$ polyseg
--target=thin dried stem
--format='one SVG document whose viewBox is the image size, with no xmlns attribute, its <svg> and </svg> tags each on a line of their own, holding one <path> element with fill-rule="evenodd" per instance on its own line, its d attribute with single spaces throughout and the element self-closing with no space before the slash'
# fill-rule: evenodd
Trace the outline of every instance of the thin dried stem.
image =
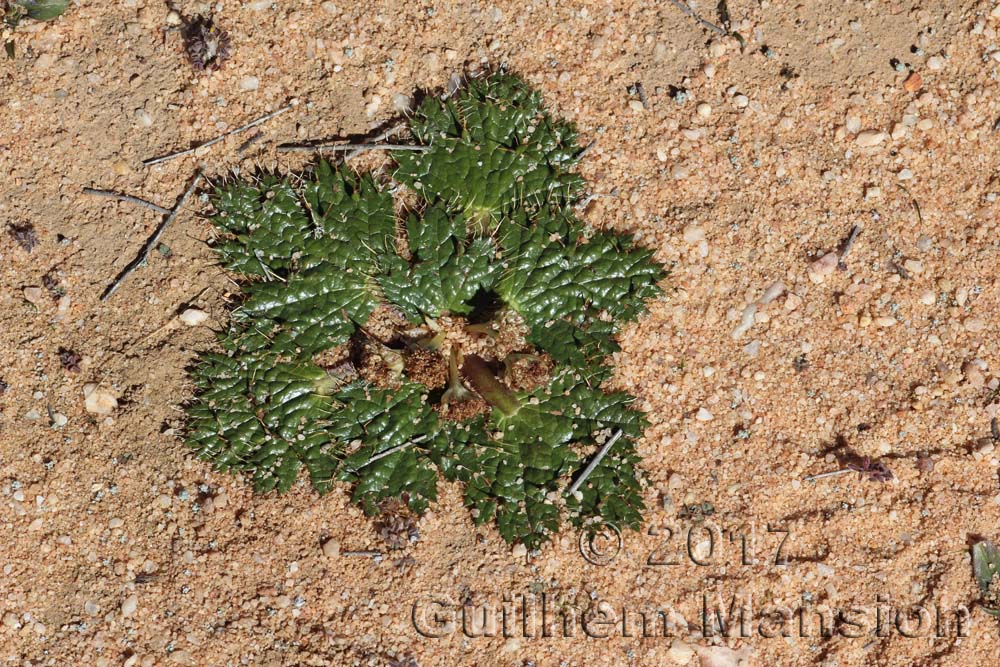
<svg viewBox="0 0 1000 667">
<path fill-rule="evenodd" d="M 354 155 L 363 151 L 374 150 L 392 150 L 422 152 L 428 151 L 432 147 L 425 145 L 391 144 L 368 143 L 360 144 L 323 144 L 319 145 L 289 144 L 279 145 L 276 150 L 283 153 L 288 152 L 319 152 L 323 151 L 336 152 L 352 151 Z"/>
<path fill-rule="evenodd" d="M 101 296 L 101 301 L 107 301 L 130 275 L 147 261 L 149 253 L 155 247 L 166 230 L 173 222 L 189 198 L 193 193 L 203 178 L 203 174 L 199 170 L 189 186 L 165 219 L 148 239 L 136 257 L 122 271 L 114 281 L 104 292 Z"/>
<path fill-rule="evenodd" d="M 264 138 L 264 134 L 262 131 L 258 131 L 239 146 L 237 150 L 237 154 L 240 155 L 250 149 L 251 147 Z"/>
<path fill-rule="evenodd" d="M 379 460 L 426 440 L 428 436 L 420 436 L 402 444 L 383 451 L 371 457 L 370 459 L 360 466 L 351 472 L 355 472 Z"/>
<path fill-rule="evenodd" d="M 619 429 L 612 436 L 601 448 L 574 483 L 570 487 L 567 492 L 568 496 L 576 493 L 586 480 L 593 472 L 608 452 L 621 437 L 623 435 L 623 431 Z"/>
<path fill-rule="evenodd" d="M 370 550 L 357 550 L 353 551 L 347 551 L 341 552 L 341 555 L 347 557 L 360 557 L 381 558 L 385 556 L 382 552 Z"/>
<path fill-rule="evenodd" d="M 135 204 L 164 215 L 169 215 L 172 210 L 160 206 L 148 201 L 129 195 L 117 193 L 116 192 L 85 187 L 82 193 L 90 195 L 104 197 Z"/>
<path fill-rule="evenodd" d="M 248 123 L 226 132 L 195 147 L 189 149 L 150 159 L 144 161 L 143 165 L 148 167 L 181 157 L 193 154 L 202 149 L 206 148 L 222 141 L 228 137 L 245 131 L 262 124 L 290 110 L 296 106 L 298 102 L 294 102 L 273 112 Z"/>
<path fill-rule="evenodd" d="M 840 259 L 842 260 L 847 257 L 853 246 L 861 230 L 860 226 L 854 225 L 851 229 L 848 236 L 840 248 Z"/>
<path fill-rule="evenodd" d="M 404 130 L 407 125 L 400 123 L 387 129 L 383 132 L 376 136 L 371 138 L 368 143 L 377 143 L 382 142 Z M 343 160 L 345 163 L 366 151 L 362 149 L 356 149 L 346 155 Z"/>
<path fill-rule="evenodd" d="M 855 471 L 850 468 L 844 468 L 838 470 L 826 472 L 815 475 L 808 476 L 804 478 L 804 481 L 809 482 L 813 482 L 821 479 L 838 476 Z"/>
<path fill-rule="evenodd" d="M 693 11 L 689 6 L 679 0 L 669 0 L 673 5 L 705 27 L 720 35 L 724 35 L 728 34 L 726 30 L 704 19 Z"/>
</svg>

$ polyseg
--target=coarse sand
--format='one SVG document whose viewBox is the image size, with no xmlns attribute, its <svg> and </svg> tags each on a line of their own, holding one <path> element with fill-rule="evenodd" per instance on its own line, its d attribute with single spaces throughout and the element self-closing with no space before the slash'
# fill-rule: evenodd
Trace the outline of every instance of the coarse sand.
<svg viewBox="0 0 1000 667">
<path fill-rule="evenodd" d="M 444 665 L 833 666 L 996 665 L 1000 656 L 998 624 L 982 610 L 968 555 L 976 539 L 1000 540 L 1000 489 L 995 433 L 1000 377 L 1000 160 L 1000 8 L 990 2 L 702 0 L 691 7 L 728 34 L 720 35 L 668 2 L 219 1 L 174 3 L 179 15 L 211 14 L 231 38 L 231 58 L 219 71 L 193 71 L 168 3 L 156 0 L 76 1 L 59 20 L 17 28 L 15 57 L 0 66 L 0 665 Z M 590 225 L 638 235 L 671 268 L 664 297 L 624 335 L 613 384 L 635 394 L 652 423 L 641 443 L 649 507 L 643 532 L 583 538 L 568 530 L 538 554 L 505 545 L 492 526 L 475 528 L 452 485 L 394 551 L 339 487 L 321 499 L 303 483 L 284 496 L 254 496 L 243 479 L 214 473 L 180 442 L 187 366 L 224 323 L 234 285 L 212 259 L 206 197 L 195 195 L 142 267 L 106 302 L 99 297 L 163 219 L 146 208 L 82 193 L 85 186 L 126 192 L 170 209 L 201 165 L 209 179 L 260 168 L 290 171 L 310 164 L 310 155 L 276 153 L 279 142 L 363 136 L 398 118 L 418 94 L 501 62 L 522 75 L 591 143 L 580 170 L 597 196 L 583 213 Z M 148 168 L 142 160 L 191 147 L 294 101 L 295 109 L 205 150 Z M 856 473 L 805 480 L 866 458 L 894 473 L 889 482 Z M 730 637 L 709 637 L 722 617 Z"/>
</svg>

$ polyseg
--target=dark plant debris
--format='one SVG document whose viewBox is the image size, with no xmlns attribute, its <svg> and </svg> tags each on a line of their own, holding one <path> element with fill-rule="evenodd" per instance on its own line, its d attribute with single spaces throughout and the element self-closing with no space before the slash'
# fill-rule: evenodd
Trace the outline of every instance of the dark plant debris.
<svg viewBox="0 0 1000 667">
<path fill-rule="evenodd" d="M 71 373 L 78 373 L 82 370 L 80 364 L 82 360 L 82 357 L 74 351 L 64 348 L 59 348 L 59 360 L 64 370 Z"/>
<path fill-rule="evenodd" d="M 419 530 L 414 517 L 409 511 L 404 503 L 394 500 L 390 500 L 382 504 L 380 515 L 375 525 L 381 539 L 385 542 L 389 549 L 396 550 L 402 549 L 419 540 Z"/>
<path fill-rule="evenodd" d="M 8 224 L 8 233 L 19 246 L 26 252 L 30 253 L 38 245 L 39 240 L 32 223 Z"/>
<path fill-rule="evenodd" d="M 860 476 L 874 482 L 886 482 L 892 480 L 894 476 L 890 469 L 880 462 L 874 461 L 868 457 L 865 457 L 859 461 L 848 463 L 846 467 L 851 470 L 859 473 Z"/>
<path fill-rule="evenodd" d="M 853 455 L 845 458 L 840 469 L 806 477 L 805 481 L 814 482 L 824 478 L 837 476 L 857 471 L 860 477 L 872 482 L 884 483 L 892 480 L 894 476 L 891 470 L 884 464 L 869 457 L 858 457 Z"/>
<path fill-rule="evenodd" d="M 804 353 L 795 357 L 793 361 L 793 367 L 796 372 L 801 373 L 809 368 L 809 363 L 807 358 Z"/>
<path fill-rule="evenodd" d="M 45 289 L 49 291 L 53 298 L 57 300 L 65 294 L 65 290 L 61 285 L 57 277 L 55 276 L 53 271 L 51 271 L 42 276 L 42 284 Z"/>
<path fill-rule="evenodd" d="M 198 16 L 186 23 L 184 30 L 185 49 L 189 60 L 193 68 L 197 71 L 216 71 L 222 68 L 224 64 L 231 56 L 231 40 L 229 34 L 215 25 L 214 20 L 210 17 Z"/>
</svg>

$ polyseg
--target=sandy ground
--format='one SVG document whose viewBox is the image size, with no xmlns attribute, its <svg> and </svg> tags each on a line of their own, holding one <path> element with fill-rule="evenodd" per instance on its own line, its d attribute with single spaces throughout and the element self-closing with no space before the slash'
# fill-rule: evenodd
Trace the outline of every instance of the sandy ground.
<svg viewBox="0 0 1000 667">
<path fill-rule="evenodd" d="M 998 193 L 1000 13 L 991 2 L 728 2 L 735 37 L 719 37 L 667 2 L 232 2 L 176 4 L 187 15 L 211 10 L 233 39 L 233 57 L 222 71 L 199 75 L 187 64 L 161 1 L 78 2 L 60 21 L 18 29 L 16 59 L 0 64 L 0 380 L 0 665 L 672 665 L 734 657 L 704 647 L 729 646 L 751 665 L 996 665 L 1000 650 L 997 624 L 978 607 L 968 552 L 976 538 L 1000 539 L 1000 486 L 990 422 L 996 415 L 1000 359 Z M 523 74 L 594 144 L 581 169 L 596 192 L 618 194 L 596 200 L 585 215 L 592 224 L 635 233 L 672 267 L 665 298 L 624 337 L 615 384 L 636 393 L 652 424 L 642 445 L 648 480 L 648 531 L 623 535 L 623 548 L 608 565 L 591 564 L 570 532 L 539 554 L 513 554 L 491 527 L 475 530 L 452 487 L 419 523 L 420 541 L 379 558 L 345 552 L 387 548 L 341 488 L 320 500 L 303 484 L 285 496 L 254 497 L 241 479 L 215 474 L 179 442 L 187 363 L 225 321 L 225 296 L 234 286 L 212 261 L 204 203 L 195 201 L 163 238 L 170 256 L 157 253 L 106 303 L 98 297 L 161 220 L 154 212 L 80 193 L 87 186 L 122 190 L 171 207 L 200 163 L 211 177 L 258 165 L 293 170 L 309 160 L 276 155 L 279 141 L 359 135 L 392 119 L 415 91 L 443 87 L 451 75 L 501 61 Z M 200 142 L 294 100 L 299 107 L 264 126 L 263 142 L 240 156 L 236 136 L 202 154 L 144 169 L 141 160 Z M 750 600 L 745 636 L 703 638 L 703 596 L 726 611 Z M 884 484 L 849 474 L 807 483 L 805 476 L 838 469 L 843 455 L 876 458 L 895 474 Z M 106 418 L 85 411 L 83 385 L 98 382 L 118 397 L 119 407 Z M 495 637 L 462 622 L 461 604 L 499 611 Z M 807 618 L 804 629 L 767 621 L 763 614 L 782 606 Z M 186 327 L 175 316 L 190 305 L 211 313 L 206 326 Z M 835 637 L 819 637 L 817 617 L 845 611 Z M 9 228 L 32 224 L 38 244 L 28 253 Z M 846 258 L 835 254 L 855 224 L 861 231 Z M 714 3 L 699 2 L 698 12 L 719 23 Z M 666 638 L 654 610 L 670 611 Z M 970 608 L 969 622 L 957 626 L 955 609 Z M 634 623 L 645 611 L 649 637 Z M 706 502 L 711 515 L 684 509 Z"/>
</svg>

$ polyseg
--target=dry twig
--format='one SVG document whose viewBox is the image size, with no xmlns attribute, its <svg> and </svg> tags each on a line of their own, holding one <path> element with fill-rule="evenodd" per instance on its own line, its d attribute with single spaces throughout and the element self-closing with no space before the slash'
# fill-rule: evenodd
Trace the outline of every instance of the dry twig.
<svg viewBox="0 0 1000 667">
<path fill-rule="evenodd" d="M 82 193 L 90 195 L 110 198 L 135 204 L 164 215 L 169 215 L 171 210 L 160 206 L 148 201 L 129 195 L 122 194 L 111 191 L 85 187 Z"/>
<path fill-rule="evenodd" d="M 378 135 L 370 139 L 369 143 L 376 143 L 381 142 L 399 133 L 407 127 L 405 124 L 401 123 L 387 129 Z M 362 149 L 357 149 L 347 154 L 344 158 L 345 163 L 365 151 Z"/>
<path fill-rule="evenodd" d="M 143 165 L 148 167 L 180 157 L 193 154 L 202 149 L 213 145 L 222 141 L 228 137 L 247 130 L 262 124 L 290 110 L 296 106 L 298 102 L 294 102 L 273 112 L 241 126 L 226 132 L 195 147 L 143 161 Z"/>
<path fill-rule="evenodd" d="M 121 285 L 130 275 L 147 261 L 149 253 L 155 248 L 163 234 L 176 218 L 179 213 L 204 176 L 199 169 L 192 181 L 175 206 L 146 242 L 136 257 L 125 267 L 108 287 L 101 296 L 101 301 L 106 301 L 118 290 Z"/>
<path fill-rule="evenodd" d="M 422 152 L 430 150 L 430 146 L 424 145 L 390 144 L 362 143 L 360 144 L 325 144 L 317 145 L 295 144 L 284 144 L 277 147 L 277 152 L 318 152 L 322 151 L 339 152 L 350 151 L 354 154 L 370 150 L 396 150 Z"/>
<path fill-rule="evenodd" d="M 572 495 L 577 492 L 584 482 L 593 472 L 611 448 L 623 435 L 623 431 L 619 429 L 612 436 L 601 448 L 574 483 L 570 487 L 567 492 L 568 495 Z"/>
<path fill-rule="evenodd" d="M 728 33 L 724 29 L 704 19 L 693 11 L 688 5 L 678 0 L 669 0 L 673 5 L 705 27 L 720 35 L 725 35 Z"/>
<path fill-rule="evenodd" d="M 428 436 L 424 435 L 425 436 L 419 436 L 400 445 L 392 447 L 379 453 L 374 455 L 363 464 L 351 471 L 353 472 L 359 470 L 375 462 L 407 448 L 413 445 L 418 444 L 426 440 Z"/>
</svg>

